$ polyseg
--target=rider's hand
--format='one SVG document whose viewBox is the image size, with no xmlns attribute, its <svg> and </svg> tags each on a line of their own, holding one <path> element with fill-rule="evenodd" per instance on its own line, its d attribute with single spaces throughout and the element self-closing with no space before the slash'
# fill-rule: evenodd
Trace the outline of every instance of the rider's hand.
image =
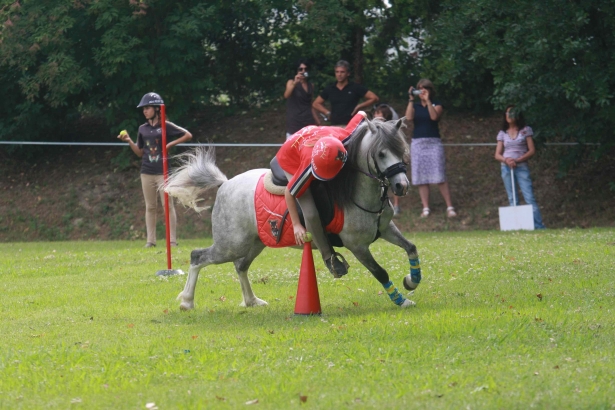
<svg viewBox="0 0 615 410">
<path fill-rule="evenodd" d="M 293 225 L 294 234 L 297 246 L 298 245 L 303 245 L 304 243 L 304 239 L 306 231 L 306 229 L 300 224 L 296 224 L 298 225 Z"/>
<path fill-rule="evenodd" d="M 131 139 L 128 133 L 124 131 L 123 131 L 116 137 L 119 139 L 124 142 L 129 142 L 127 141 L 131 140 Z"/>
</svg>

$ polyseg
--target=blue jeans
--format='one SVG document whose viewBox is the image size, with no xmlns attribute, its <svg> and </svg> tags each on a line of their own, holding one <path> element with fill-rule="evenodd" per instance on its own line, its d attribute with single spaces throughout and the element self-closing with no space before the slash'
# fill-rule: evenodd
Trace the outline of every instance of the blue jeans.
<svg viewBox="0 0 615 410">
<path fill-rule="evenodd" d="M 531 205 L 533 210 L 534 228 L 537 229 L 545 229 L 539 208 L 534 197 L 531 178 L 530 177 L 529 167 L 527 163 L 519 163 L 513 172 L 515 181 L 522 193 L 524 199 L 527 204 Z M 513 203 L 513 188 L 511 178 L 511 168 L 503 164 L 501 165 L 501 175 L 506 190 L 510 206 L 516 205 Z M 519 205 L 519 196 L 515 190 L 516 204 Z"/>
</svg>

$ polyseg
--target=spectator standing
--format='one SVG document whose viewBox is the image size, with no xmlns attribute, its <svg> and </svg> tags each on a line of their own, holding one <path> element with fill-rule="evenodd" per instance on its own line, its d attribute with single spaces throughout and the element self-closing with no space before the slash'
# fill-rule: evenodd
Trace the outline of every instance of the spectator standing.
<svg viewBox="0 0 615 410">
<path fill-rule="evenodd" d="M 531 205 L 533 210 L 534 229 L 545 229 L 539 208 L 534 197 L 532 183 L 529 168 L 527 161 L 535 154 L 535 146 L 533 140 L 533 130 L 526 124 L 522 113 L 514 110 L 514 106 L 508 106 L 504 113 L 504 117 L 501 128 L 497 136 L 497 145 L 495 155 L 495 159 L 501 163 L 501 175 L 507 194 L 510 206 L 518 205 L 520 197 L 516 196 L 516 204 L 513 203 L 513 190 L 517 188 L 512 184 L 511 177 L 512 172 L 527 204 Z"/>
<path fill-rule="evenodd" d="M 156 246 L 156 223 L 157 201 L 156 195 L 159 187 L 164 183 L 162 156 L 162 133 L 160 117 L 160 107 L 164 102 L 158 93 L 148 93 L 143 96 L 137 108 L 142 108 L 146 122 L 138 128 L 137 144 L 133 142 L 128 133 L 122 132 L 117 138 L 128 143 L 135 154 L 142 158 L 141 173 L 142 188 L 146 207 L 145 217 L 146 221 L 147 241 L 145 247 L 147 248 Z M 167 150 L 178 144 L 192 139 L 192 134 L 185 129 L 178 126 L 166 120 L 166 133 L 168 138 L 178 138 L 173 141 L 167 143 Z M 173 202 L 169 197 L 169 216 L 170 242 L 171 246 L 177 246 L 176 235 L 176 215 Z M 159 191 L 161 201 L 164 205 L 164 191 Z"/>
<path fill-rule="evenodd" d="M 386 121 L 393 120 L 398 120 L 399 116 L 395 110 L 389 104 L 382 103 L 375 106 L 373 113 L 373 119 L 377 119 L 379 118 Z"/>
<path fill-rule="evenodd" d="M 350 66 L 348 62 L 344 60 L 339 60 L 335 66 L 335 72 L 336 82 L 324 88 L 313 104 L 314 108 L 329 118 L 332 125 L 345 126 L 358 111 L 374 105 L 379 99 L 377 95 L 367 89 L 365 86 L 349 81 L 350 71 Z M 330 101 L 331 110 L 329 110 L 323 105 L 326 100 Z M 362 103 L 358 103 L 362 98 L 366 99 Z"/>
<path fill-rule="evenodd" d="M 446 214 L 449 219 L 457 216 L 451 200 L 449 187 L 445 173 L 445 159 L 444 150 L 440 136 L 438 123 L 443 111 L 442 105 L 434 99 L 436 95 L 433 83 L 427 79 L 421 79 L 416 86 L 419 93 L 419 103 L 414 102 L 413 86 L 409 90 L 409 101 L 406 111 L 406 121 L 414 121 L 414 130 L 411 143 L 411 162 L 412 184 L 418 186 L 423 208 L 420 217 L 425 218 L 430 215 L 429 201 L 429 184 L 437 184 L 441 194 L 447 205 Z"/>
<path fill-rule="evenodd" d="M 286 115 L 286 140 L 296 132 L 302 128 L 309 125 L 321 125 L 316 110 L 312 107 L 312 103 L 314 92 L 314 86 L 309 80 L 309 72 L 308 74 L 309 65 L 306 60 L 300 60 L 297 65 L 295 77 L 287 81 L 284 96 L 287 101 L 286 106 L 287 110 Z"/>
</svg>

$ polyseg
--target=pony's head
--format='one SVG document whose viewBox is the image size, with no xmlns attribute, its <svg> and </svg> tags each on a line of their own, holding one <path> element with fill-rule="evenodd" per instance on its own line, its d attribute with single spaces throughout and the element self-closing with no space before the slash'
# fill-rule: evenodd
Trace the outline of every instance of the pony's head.
<svg viewBox="0 0 615 410">
<path fill-rule="evenodd" d="M 406 173 L 406 167 L 409 162 L 409 148 L 401 129 L 403 125 L 403 117 L 402 119 L 390 121 L 367 121 L 367 127 L 369 131 L 365 136 L 362 145 L 363 150 L 367 151 L 366 156 L 368 169 L 369 173 L 376 175 L 380 179 L 387 179 L 395 195 L 400 196 L 406 195 L 409 187 L 409 183 Z"/>
<path fill-rule="evenodd" d="M 409 162 L 409 147 L 401 130 L 403 123 L 403 118 L 399 120 L 387 121 L 372 121 L 366 120 L 356 132 L 347 145 L 348 159 L 342 171 L 333 180 L 334 185 L 332 191 L 336 201 L 341 205 L 350 204 L 356 180 L 362 173 L 383 181 L 388 180 L 393 193 L 398 196 L 406 195 L 409 187 L 409 183 L 406 173 L 406 167 Z"/>
<path fill-rule="evenodd" d="M 409 187 L 409 182 L 406 175 L 406 167 L 409 162 L 409 147 L 401 130 L 403 119 L 388 121 L 371 121 L 367 120 L 363 130 L 350 143 L 347 147 L 349 155 L 349 163 L 362 172 L 376 177 L 381 180 L 388 180 L 393 193 L 398 196 L 406 195 Z"/>
</svg>

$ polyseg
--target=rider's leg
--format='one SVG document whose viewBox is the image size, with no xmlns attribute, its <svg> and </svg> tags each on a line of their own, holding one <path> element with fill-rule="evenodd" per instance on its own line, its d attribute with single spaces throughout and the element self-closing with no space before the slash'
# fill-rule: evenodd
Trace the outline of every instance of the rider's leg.
<svg viewBox="0 0 615 410">
<path fill-rule="evenodd" d="M 335 255 L 333 248 L 329 243 L 323 228 L 319 213 L 315 205 L 311 192 L 308 188 L 297 200 L 303 213 L 307 231 L 311 233 L 313 239 L 321 253 L 327 267 L 334 277 L 340 277 L 347 274 L 347 264 L 340 261 Z M 292 179 L 292 175 L 285 171 L 286 176 L 289 181 Z"/>
<path fill-rule="evenodd" d="M 334 277 L 340 277 L 347 274 L 347 265 L 336 258 L 332 247 L 327 240 L 318 211 L 315 205 L 312 194 L 308 189 L 298 200 L 300 206 L 303 212 L 307 231 L 312 233 L 312 237 L 321 253 L 327 267 Z"/>
<path fill-rule="evenodd" d="M 312 234 L 313 239 L 325 260 L 330 259 L 333 253 L 333 249 L 329 244 L 326 237 L 318 211 L 315 205 L 313 197 L 309 189 L 298 199 L 304 217 L 307 231 Z"/>
</svg>

